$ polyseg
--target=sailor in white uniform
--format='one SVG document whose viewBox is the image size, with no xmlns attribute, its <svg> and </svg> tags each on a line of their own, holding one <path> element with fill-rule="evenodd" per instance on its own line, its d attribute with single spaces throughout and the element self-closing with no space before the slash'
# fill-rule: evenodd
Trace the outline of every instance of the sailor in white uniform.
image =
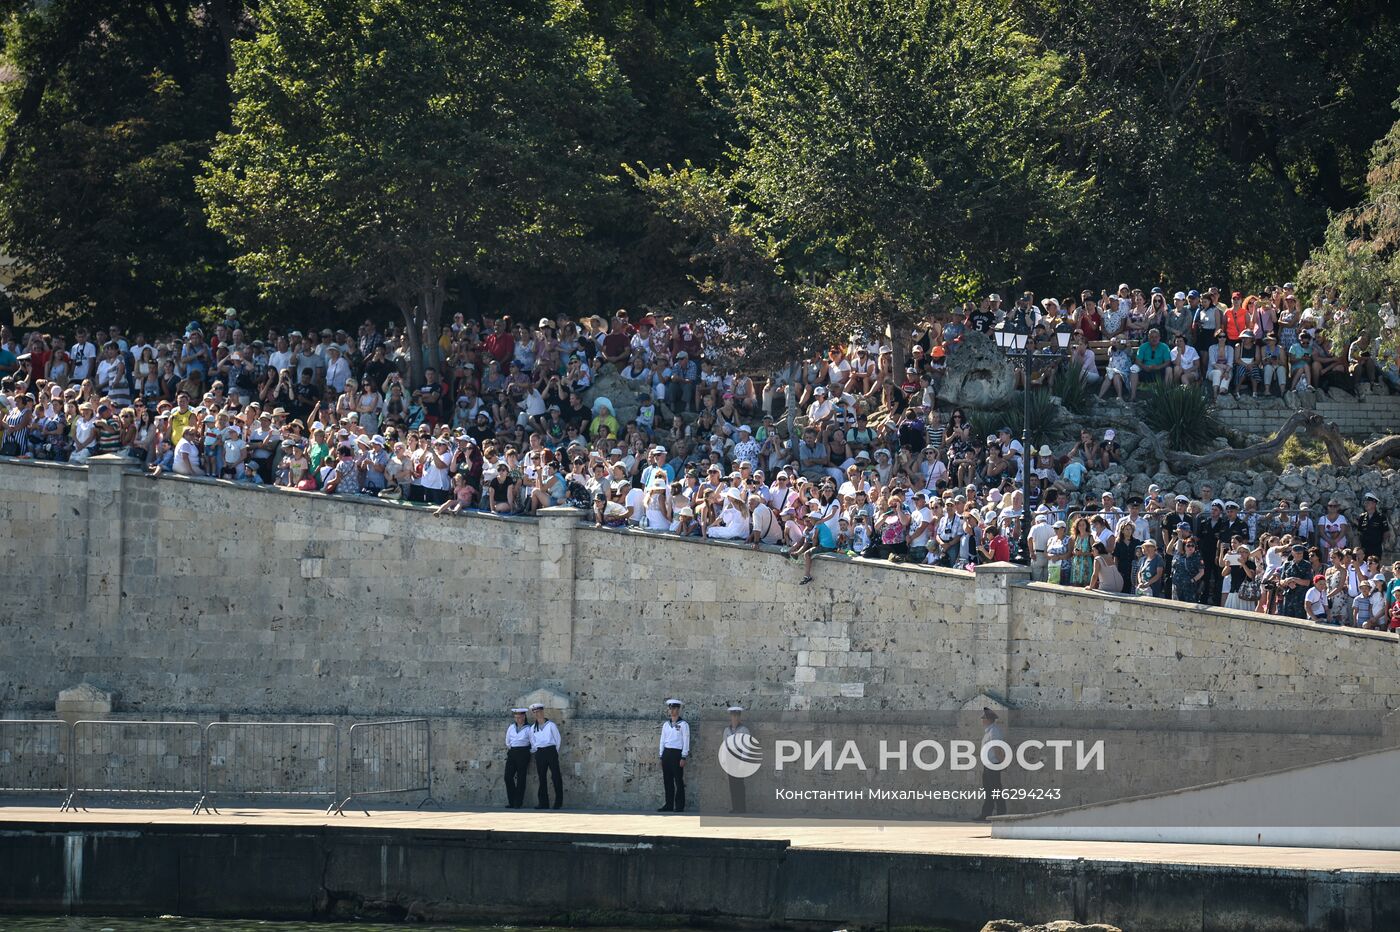
<svg viewBox="0 0 1400 932">
<path fill-rule="evenodd" d="M 685 810 L 685 793 L 684 768 L 690 752 L 690 725 L 680 716 L 683 704 L 679 699 L 667 699 L 668 719 L 662 724 L 659 746 L 659 755 L 662 769 L 665 798 L 665 804 L 657 811 L 666 812 L 680 812 Z"/>
<path fill-rule="evenodd" d="M 563 806 L 562 779 L 559 761 L 561 742 L 560 732 L 556 724 L 545 717 L 543 704 L 537 703 L 530 706 L 530 710 L 534 715 L 535 720 L 531 730 L 531 745 L 534 753 L 539 783 L 536 809 L 550 809 L 550 799 L 546 775 L 552 774 L 554 792 L 553 808 L 558 809 Z"/>
<path fill-rule="evenodd" d="M 977 821 L 986 821 L 991 815 L 1004 815 L 1007 811 L 1006 801 L 1002 796 L 1002 770 L 988 768 L 984 762 L 982 768 L 982 785 L 985 795 L 982 808 Z M 984 730 L 982 744 L 984 753 L 995 763 L 1001 763 L 1003 751 L 1000 747 L 985 748 L 991 742 L 1005 742 L 1005 736 L 1001 726 L 997 724 L 998 716 L 992 709 L 984 707 L 981 719 Z"/>
<path fill-rule="evenodd" d="M 727 743 L 731 737 L 738 735 L 751 735 L 750 729 L 742 721 L 743 706 L 731 705 L 728 709 L 730 717 L 730 724 L 724 729 L 723 738 Z M 732 813 L 739 814 L 746 812 L 746 799 L 743 779 L 730 776 L 728 779 Z"/>
<path fill-rule="evenodd" d="M 507 728 L 505 739 L 507 753 L 504 776 L 507 792 L 507 808 L 522 808 L 532 751 L 532 728 L 527 722 L 527 708 L 512 708 L 514 722 Z"/>
</svg>

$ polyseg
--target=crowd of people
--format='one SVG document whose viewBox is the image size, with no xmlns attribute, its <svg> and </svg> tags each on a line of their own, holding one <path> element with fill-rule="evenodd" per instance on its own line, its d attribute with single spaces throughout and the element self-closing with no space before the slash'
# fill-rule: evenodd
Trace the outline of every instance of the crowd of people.
<svg viewBox="0 0 1400 932">
<path fill-rule="evenodd" d="M 1381 568 L 1387 523 L 1373 496 L 1350 520 L 1335 504 L 1222 502 L 1203 484 L 1197 497 L 1166 496 L 1154 485 L 1141 497 L 1084 499 L 1085 479 L 1122 459 L 1114 432 L 1083 433 L 1070 449 L 1025 449 L 1008 428 L 978 437 L 965 410 L 936 401 L 940 382 L 967 335 L 1021 315 L 1042 341 L 1066 326 L 1074 332 L 1068 363 L 1101 394 L 1133 395 L 1148 382 L 1195 385 L 1212 392 L 1271 393 L 1308 385 L 1349 389 L 1366 380 L 1400 390 L 1395 361 L 1373 357 L 1366 333 L 1335 354 L 1326 336 L 1330 305 L 1320 299 L 1303 311 L 1291 285 L 1223 299 L 1218 290 L 1144 293 L 1124 285 L 1115 291 L 1037 303 L 1028 291 L 1008 309 L 997 295 L 934 315 L 913 331 L 898 368 L 888 338 L 855 337 L 770 373 L 746 372 L 715 347 L 711 323 L 648 314 L 542 318 L 530 325 L 504 316 L 456 317 L 428 353 L 431 365 L 414 380 L 405 333 L 365 320 L 356 331 L 272 329 L 257 337 L 233 319 L 163 335 L 76 326 L 70 337 L 0 328 L 0 402 L 5 420 L 1 455 L 81 463 L 92 455 L 123 452 L 144 462 L 153 476 L 169 473 L 338 495 L 398 497 L 444 514 L 472 510 L 519 516 L 564 503 L 585 509 L 594 523 L 782 549 L 813 580 L 813 555 L 830 552 L 965 570 L 985 561 L 1026 560 L 1041 581 L 1374 628 L 1400 627 L 1395 600 L 1400 564 Z M 610 369 L 629 397 L 598 397 L 592 383 Z M 1030 521 L 1028 554 L 1020 552 L 1021 521 Z M 784 430 L 790 403 L 797 435 Z"/>
</svg>

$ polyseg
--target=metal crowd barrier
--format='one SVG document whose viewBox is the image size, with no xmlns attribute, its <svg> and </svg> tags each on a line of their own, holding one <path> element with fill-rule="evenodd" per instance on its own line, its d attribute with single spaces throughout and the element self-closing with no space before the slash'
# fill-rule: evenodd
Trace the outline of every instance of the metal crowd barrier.
<svg viewBox="0 0 1400 932">
<path fill-rule="evenodd" d="M 426 795 L 417 808 L 431 803 L 436 804 L 432 797 L 432 751 L 430 722 L 426 719 L 404 719 L 354 724 L 349 729 L 350 750 L 349 792 L 340 804 L 332 807 L 337 814 L 344 815 L 343 809 L 353 801 L 372 796 L 403 795 L 422 792 Z M 362 806 L 367 817 L 370 811 Z"/>
<path fill-rule="evenodd" d="M 371 797 L 423 793 L 419 808 L 433 802 L 431 728 L 428 719 L 408 719 L 352 724 L 349 729 L 350 743 L 349 790 L 342 798 L 339 786 L 343 741 L 340 727 L 332 723 L 215 722 L 205 726 L 189 721 L 83 720 L 70 725 L 62 720 L 0 719 L 0 794 L 49 792 L 64 795 L 61 811 L 82 808 L 85 796 L 191 796 L 197 800 L 193 812 L 216 811 L 215 800 L 235 797 L 328 798 L 330 811 L 340 813 L 353 801 Z"/>
<path fill-rule="evenodd" d="M 30 720 L 0 720 L 0 793 L 46 793 L 65 794 L 68 789 L 72 734 L 65 720 Z"/>
<path fill-rule="evenodd" d="M 332 723 L 214 722 L 204 729 L 202 761 L 202 795 L 194 809 L 195 815 L 204 810 L 217 812 L 215 798 L 262 796 L 284 798 L 327 797 L 333 807 L 338 799 L 338 781 L 340 765 L 340 729 Z"/>
<path fill-rule="evenodd" d="M 197 722 L 107 721 L 77 721 L 73 727 L 69 796 L 61 809 L 78 808 L 82 795 L 189 795 L 197 798 L 202 792 L 201 761 L 203 754 L 203 730 Z"/>
</svg>

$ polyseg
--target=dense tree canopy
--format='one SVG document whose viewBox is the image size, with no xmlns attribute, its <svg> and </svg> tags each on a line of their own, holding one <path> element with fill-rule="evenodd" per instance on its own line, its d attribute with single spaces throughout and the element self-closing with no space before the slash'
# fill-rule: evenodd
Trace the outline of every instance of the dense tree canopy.
<svg viewBox="0 0 1400 932">
<path fill-rule="evenodd" d="M 192 180 L 217 131 L 228 123 L 227 53 L 240 6 L 236 1 L 137 4 L 104 0 L 56 0 L 46 4 L 24 5 L 10 16 L 5 32 L 6 81 L 0 85 L 0 238 L 7 253 L 17 260 L 15 288 L 31 311 L 44 318 L 80 314 L 138 325 L 186 319 L 202 306 L 237 301 L 245 295 L 228 264 L 228 243 L 210 231 Z"/>
<path fill-rule="evenodd" d="M 536 0 L 464 4 L 445 0 L 266 0 L 260 11 L 257 37 L 236 47 L 234 131 L 221 138 L 201 188 L 209 199 L 211 220 L 240 250 L 235 263 L 271 295 L 308 290 L 347 303 L 384 298 L 404 313 L 411 342 L 427 326 L 428 345 L 433 346 L 449 282 L 456 275 L 488 282 L 509 281 L 524 267 L 545 274 L 582 258 L 583 233 L 618 157 L 612 148 L 619 113 L 628 104 L 621 79 L 599 42 L 575 31 L 569 7 Z"/>
<path fill-rule="evenodd" d="M 988 287 L 1067 291 L 1119 280 L 1230 285 L 1291 278 L 1312 249 L 1351 249 L 1380 214 L 1368 155 L 1389 124 L 1400 79 L 1400 8 L 1381 0 L 1146 0 L 1142 3 L 1045 0 L 517 0 L 488 4 L 396 0 L 0 0 L 0 245 L 15 261 L 12 297 L 32 320 L 74 316 L 167 324 L 228 304 L 254 320 L 285 302 L 319 301 L 348 315 L 357 301 L 381 301 L 426 316 L 488 304 L 524 313 L 709 302 L 739 323 L 775 310 L 792 326 L 767 328 L 762 342 L 917 312 L 933 294 L 968 296 Z M 1388 265 L 1365 266 L 1394 287 Z"/>
<path fill-rule="evenodd" d="M 1397 326 L 1396 308 L 1400 305 L 1400 120 L 1396 121 L 1372 151 L 1364 200 L 1357 206 L 1334 215 L 1325 232 L 1322 244 L 1315 250 L 1299 276 L 1302 287 L 1348 307 L 1354 319 L 1344 322 L 1354 328 L 1359 325 L 1373 333 L 1380 332 L 1382 323 L 1393 331 Z"/>
<path fill-rule="evenodd" d="M 739 125 L 732 186 L 754 215 L 756 231 L 776 241 L 795 277 L 817 287 L 809 299 L 845 327 L 868 320 L 874 307 L 886 321 L 952 287 L 1018 281 L 1038 250 L 1060 251 L 1084 204 L 1090 186 L 1084 177 L 1061 167 L 1060 140 L 1074 112 L 1074 94 L 1062 79 L 1059 56 L 1037 49 L 996 4 L 974 5 L 955 0 L 812 0 L 786 7 L 776 29 L 738 23 L 725 39 L 717 77 L 718 96 Z"/>
</svg>

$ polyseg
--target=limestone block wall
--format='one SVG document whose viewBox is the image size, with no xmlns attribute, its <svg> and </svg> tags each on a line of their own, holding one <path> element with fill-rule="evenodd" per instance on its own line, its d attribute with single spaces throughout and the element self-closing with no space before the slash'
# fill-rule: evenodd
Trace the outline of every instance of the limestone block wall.
<svg viewBox="0 0 1400 932">
<path fill-rule="evenodd" d="M 1310 623 L 1221 609 L 1185 610 L 1166 600 L 1104 595 L 1038 583 L 1015 588 L 1010 617 L 1010 679 L 1006 693 L 1012 707 L 1071 708 L 1076 706 L 1138 710 L 1265 709 L 1393 709 L 1400 705 L 1400 669 L 1395 636 L 1356 629 L 1321 629 Z"/>
<path fill-rule="evenodd" d="M 57 691 L 84 681 L 116 693 L 116 711 L 151 715 L 488 716 L 541 688 L 569 697 L 571 716 L 652 721 L 667 695 L 682 694 L 697 715 L 735 701 L 765 711 L 950 710 L 986 694 L 1026 708 L 1392 708 L 1400 705 L 1396 639 L 1388 635 L 1321 630 L 1277 619 L 1035 586 L 1015 566 L 981 567 L 976 575 L 863 561 L 819 559 L 814 584 L 798 587 L 799 570 L 779 556 L 742 547 L 583 527 L 568 509 L 532 521 L 479 515 L 442 518 L 406 506 L 173 478 L 152 480 L 108 461 L 83 469 L 0 461 L 0 535 L 8 597 L 0 600 L 0 712 L 52 712 Z"/>
<path fill-rule="evenodd" d="M 651 709 L 672 693 L 700 693 L 722 707 L 734 701 L 749 707 L 789 710 L 916 708 L 954 709 L 976 692 L 976 630 L 980 622 L 973 579 L 965 573 L 843 561 L 822 561 L 811 586 L 798 586 L 801 573 L 780 556 L 734 545 L 585 528 L 578 530 L 574 616 L 574 663 L 579 669 L 600 671 L 604 677 L 579 692 L 583 707 L 602 700 L 622 708 Z"/>
<path fill-rule="evenodd" d="M 1400 397 L 1388 395 L 1385 391 L 1363 388 L 1360 400 L 1338 389 L 1326 394 L 1308 391 L 1297 394 L 1298 404 L 1321 415 L 1336 424 L 1341 434 L 1361 440 L 1373 436 L 1400 432 Z M 1214 410 L 1216 417 L 1229 428 L 1245 434 L 1270 435 L 1279 430 L 1297 408 L 1278 398 L 1242 399 L 1235 400 L 1224 399 Z"/>
</svg>

